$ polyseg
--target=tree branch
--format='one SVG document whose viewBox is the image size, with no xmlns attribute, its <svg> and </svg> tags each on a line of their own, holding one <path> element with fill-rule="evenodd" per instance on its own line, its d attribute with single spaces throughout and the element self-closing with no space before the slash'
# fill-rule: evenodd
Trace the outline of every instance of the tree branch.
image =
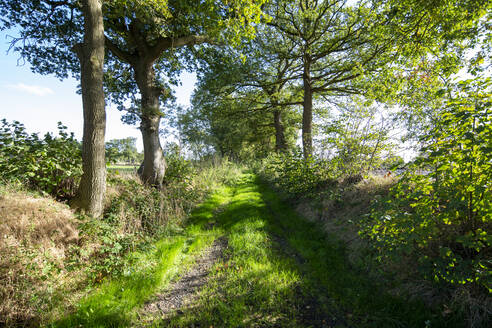
<svg viewBox="0 0 492 328">
<path fill-rule="evenodd" d="M 175 38 L 171 37 L 162 37 L 156 40 L 156 44 L 149 49 L 148 55 L 150 59 L 155 60 L 166 50 L 172 48 L 179 48 L 179 47 L 195 45 L 205 43 L 216 44 L 216 40 L 205 35 L 189 35 Z"/>
<path fill-rule="evenodd" d="M 111 52 L 112 53 L 121 60 L 127 63 L 132 64 L 133 64 L 135 60 L 135 56 L 128 52 L 121 49 L 106 36 L 105 37 L 105 45 Z"/>
</svg>

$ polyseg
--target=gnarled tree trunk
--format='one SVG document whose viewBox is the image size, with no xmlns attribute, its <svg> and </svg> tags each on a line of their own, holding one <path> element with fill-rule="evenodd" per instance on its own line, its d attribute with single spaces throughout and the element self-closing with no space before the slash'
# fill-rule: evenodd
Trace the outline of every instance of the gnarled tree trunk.
<svg viewBox="0 0 492 328">
<path fill-rule="evenodd" d="M 82 5 L 84 16 L 84 43 L 74 47 L 81 64 L 81 83 L 84 121 L 82 153 L 83 165 L 83 173 L 77 195 L 73 202 L 74 206 L 79 208 L 87 214 L 97 218 L 102 214 L 106 185 L 105 144 L 105 134 L 106 118 L 103 85 L 104 41 L 104 34 L 102 10 L 102 4 L 100 0 L 83 0 Z"/>
<path fill-rule="evenodd" d="M 140 128 L 142 135 L 144 147 L 144 158 L 143 167 L 140 175 L 144 183 L 160 188 L 162 187 L 166 166 L 166 164 L 159 138 L 159 129 L 161 117 L 160 102 L 161 89 L 155 87 L 155 75 L 152 63 L 147 63 L 143 62 L 133 69 L 135 69 L 135 76 L 141 95 L 141 123 Z"/>
</svg>

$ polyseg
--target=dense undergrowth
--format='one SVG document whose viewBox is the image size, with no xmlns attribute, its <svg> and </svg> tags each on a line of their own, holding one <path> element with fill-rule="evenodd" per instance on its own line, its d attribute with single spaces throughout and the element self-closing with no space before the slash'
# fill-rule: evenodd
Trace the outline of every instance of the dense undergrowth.
<svg viewBox="0 0 492 328">
<path fill-rule="evenodd" d="M 42 138 L 35 133 L 28 134 L 23 124 L 17 121 L 9 123 L 4 118 L 1 122 L 0 135 L 0 179 L 7 181 L 21 184 L 30 189 L 51 195 L 62 201 L 73 197 L 82 173 L 81 164 L 81 146 L 75 139 L 73 133 L 69 134 L 66 127 L 59 121 L 58 126 L 58 137 L 48 133 Z"/>
</svg>

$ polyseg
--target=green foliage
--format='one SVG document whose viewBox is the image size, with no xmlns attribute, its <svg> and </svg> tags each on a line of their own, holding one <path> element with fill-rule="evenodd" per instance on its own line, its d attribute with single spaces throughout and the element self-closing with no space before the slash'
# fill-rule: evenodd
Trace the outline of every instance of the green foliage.
<svg viewBox="0 0 492 328">
<path fill-rule="evenodd" d="M 99 247 L 93 250 L 75 245 L 71 247 L 70 254 L 70 264 L 75 267 L 82 264 L 87 257 L 90 256 L 90 263 L 84 263 L 85 267 L 85 272 L 90 282 L 97 283 L 101 282 L 104 277 L 109 276 L 117 276 L 122 274 L 124 266 L 127 264 L 127 260 L 124 256 L 130 251 L 135 251 L 137 247 L 142 247 L 148 240 L 136 231 L 124 231 L 121 227 L 117 219 L 109 213 L 104 219 L 94 219 L 90 217 L 80 217 L 81 221 L 78 227 L 83 235 L 88 239 L 92 240 L 98 243 Z"/>
<path fill-rule="evenodd" d="M 224 158 L 213 156 L 198 162 L 194 164 L 198 172 L 193 182 L 193 184 L 205 190 L 213 190 L 222 185 L 231 186 L 237 183 L 244 169 L 242 165 L 231 161 L 226 157 Z"/>
<path fill-rule="evenodd" d="M 198 156 L 210 153 L 212 148 L 221 156 L 226 156 L 238 160 L 264 157 L 274 150 L 274 139 L 275 131 L 272 125 L 273 117 L 271 112 L 260 110 L 251 110 L 251 104 L 243 99 L 239 99 L 227 94 L 217 93 L 210 90 L 206 84 L 201 84 L 192 99 L 193 106 L 185 112 L 179 115 L 179 127 L 183 142 L 195 150 Z"/>
<path fill-rule="evenodd" d="M 69 135 L 60 121 L 58 125 L 58 136 L 56 137 L 48 133 L 42 139 L 36 134 L 27 134 L 24 125 L 16 121 L 9 123 L 3 118 L 0 133 L 0 177 L 7 180 L 17 180 L 27 184 L 31 187 L 48 193 L 59 198 L 65 199 L 73 196 L 76 190 L 77 182 L 81 175 L 81 154 L 80 145 L 74 137 L 73 132 Z"/>
<path fill-rule="evenodd" d="M 303 197 L 312 197 L 317 195 L 322 188 L 336 183 L 336 172 L 330 162 L 310 157 L 306 159 L 302 158 L 302 153 L 298 152 L 290 154 L 275 154 L 270 156 L 258 164 L 258 169 L 262 175 L 269 181 L 274 183 L 278 189 L 285 193 L 290 197 L 294 198 Z"/>
<path fill-rule="evenodd" d="M 163 183 L 167 185 L 174 182 L 183 183 L 188 183 L 192 181 L 196 173 L 192 163 L 184 158 L 180 151 L 179 146 L 175 144 L 170 144 L 164 151 L 167 165 Z"/>
<path fill-rule="evenodd" d="M 129 137 L 121 139 L 113 139 L 105 143 L 106 155 L 106 162 L 111 163 L 124 162 L 133 164 L 141 161 L 143 158 L 142 154 L 138 153 L 136 146 L 136 137 Z"/>
<path fill-rule="evenodd" d="M 433 128 L 423 136 L 424 147 L 422 156 L 415 160 L 413 170 L 404 175 L 394 189 L 386 202 L 376 204 L 375 208 L 363 231 L 363 235 L 371 240 L 381 260 L 403 260 L 409 256 L 418 261 L 421 273 L 428 279 L 453 285 L 466 285 L 477 286 L 488 292 L 492 292 L 492 234 L 492 185 L 492 114 L 490 110 L 492 103 L 492 97 L 490 93 L 491 81 L 488 79 L 483 81 L 471 80 L 459 83 L 452 98 L 441 112 Z"/>
<path fill-rule="evenodd" d="M 364 98 L 353 97 L 336 102 L 337 114 L 328 112 L 325 108 L 320 114 L 321 117 L 318 124 L 318 128 L 321 132 L 318 138 L 321 145 L 320 150 L 324 157 L 330 158 L 335 166 L 347 176 L 365 174 L 370 170 L 379 167 L 384 157 L 388 156 L 394 146 L 389 138 L 389 134 L 392 129 L 389 110 L 380 104 L 372 104 Z"/>
<path fill-rule="evenodd" d="M 141 231 L 147 234 L 152 235 L 156 234 L 165 230 L 168 224 L 175 224 L 187 214 L 202 196 L 202 191 L 194 188 L 189 188 L 185 185 L 176 183 L 167 185 L 166 190 L 162 191 L 144 186 L 138 179 L 121 177 L 114 175 L 108 178 L 108 183 L 118 189 L 118 196 L 112 199 L 110 204 L 105 213 L 105 218 L 115 221 L 115 224 L 124 224 L 121 229 L 129 233 L 136 233 Z"/>
</svg>

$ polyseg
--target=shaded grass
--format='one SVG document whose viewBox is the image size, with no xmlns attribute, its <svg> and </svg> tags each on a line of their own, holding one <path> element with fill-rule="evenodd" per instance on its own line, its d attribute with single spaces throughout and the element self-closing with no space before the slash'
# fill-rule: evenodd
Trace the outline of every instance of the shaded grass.
<svg viewBox="0 0 492 328">
<path fill-rule="evenodd" d="M 444 319 L 438 309 L 431 309 L 419 301 L 392 296 L 388 292 L 393 286 L 385 285 L 370 279 L 365 272 L 351 266 L 342 243 L 335 236 L 324 233 L 318 224 L 307 221 L 301 218 L 292 210 L 278 199 L 277 195 L 266 185 L 257 180 L 263 200 L 268 205 L 271 215 L 270 227 L 271 231 L 286 239 L 294 250 L 305 259 L 305 275 L 310 284 L 312 289 L 329 296 L 337 306 L 340 313 L 344 313 L 345 319 L 351 326 L 369 327 L 462 327 L 465 323 L 459 318 L 452 318 Z"/>
</svg>

